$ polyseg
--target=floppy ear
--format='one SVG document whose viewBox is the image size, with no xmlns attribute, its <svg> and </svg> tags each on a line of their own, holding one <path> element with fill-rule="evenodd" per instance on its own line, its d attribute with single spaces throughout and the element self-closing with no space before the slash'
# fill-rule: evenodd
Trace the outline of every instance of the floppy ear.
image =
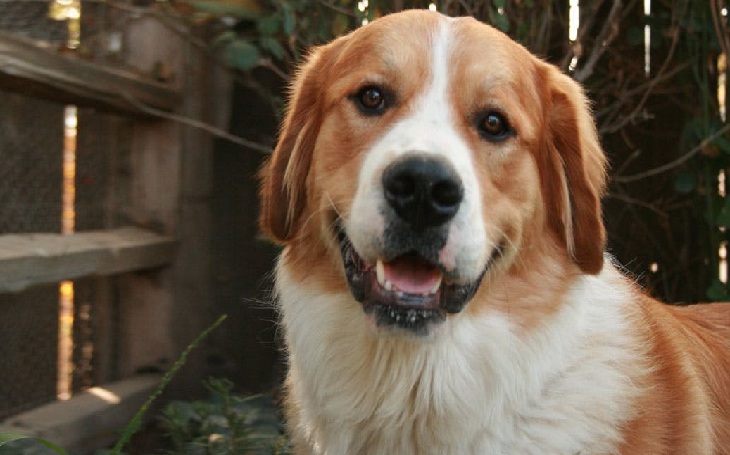
<svg viewBox="0 0 730 455">
<path fill-rule="evenodd" d="M 583 272 L 596 275 L 602 268 L 606 234 L 602 219 L 601 200 L 605 189 L 606 173 L 606 159 L 599 140 L 587 99 L 579 85 L 553 67 L 548 67 L 545 75 L 548 91 L 545 105 L 547 110 L 544 144 L 541 159 L 541 176 L 549 226 L 564 244 L 573 259 Z"/>
<path fill-rule="evenodd" d="M 300 223 L 307 201 L 307 179 L 321 119 L 321 109 L 318 93 L 321 89 L 323 52 L 323 48 L 317 48 L 310 56 L 307 61 L 300 69 L 290 89 L 289 106 L 281 128 L 278 142 L 272 155 L 262 168 L 260 175 L 260 210 L 259 225 L 261 230 L 279 242 L 285 242 L 293 237 Z"/>
</svg>

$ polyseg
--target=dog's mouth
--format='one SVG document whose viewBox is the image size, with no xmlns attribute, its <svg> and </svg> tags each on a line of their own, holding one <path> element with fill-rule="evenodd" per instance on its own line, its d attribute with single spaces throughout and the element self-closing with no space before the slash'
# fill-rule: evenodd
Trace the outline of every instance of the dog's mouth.
<svg viewBox="0 0 730 455">
<path fill-rule="evenodd" d="M 444 322 L 447 314 L 460 312 L 476 293 L 486 269 L 480 275 L 476 280 L 463 284 L 449 280 L 441 266 L 432 262 L 415 252 L 408 252 L 389 259 L 378 259 L 373 263 L 364 261 L 358 254 L 343 229 L 339 228 L 337 234 L 347 280 L 351 293 L 363 306 L 365 312 L 373 316 L 378 326 L 393 326 L 423 335 L 428 334 L 428 324 Z M 501 248 L 496 248 L 492 259 L 501 253 Z"/>
</svg>

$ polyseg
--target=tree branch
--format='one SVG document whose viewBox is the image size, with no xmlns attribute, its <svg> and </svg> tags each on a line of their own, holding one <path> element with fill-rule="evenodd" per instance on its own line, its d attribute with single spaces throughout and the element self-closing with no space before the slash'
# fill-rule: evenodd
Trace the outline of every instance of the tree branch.
<svg viewBox="0 0 730 455">
<path fill-rule="evenodd" d="M 618 34 L 619 28 L 617 24 L 617 18 L 621 12 L 622 0 L 614 0 L 608 16 L 603 24 L 602 28 L 595 41 L 590 54 L 585 64 L 573 73 L 573 78 L 579 82 L 583 82 L 591 76 L 598 61 L 610 44 Z"/>
<path fill-rule="evenodd" d="M 618 183 L 629 183 L 669 171 L 683 164 L 706 148 L 711 143 L 718 138 L 730 131 L 730 124 L 726 124 L 716 132 L 707 137 L 698 145 L 683 155 L 672 161 L 663 165 L 636 174 L 625 176 L 615 176 L 611 179 Z"/>
<path fill-rule="evenodd" d="M 271 154 L 272 148 L 256 142 L 245 139 L 227 132 L 210 124 L 191 118 L 163 111 L 144 104 L 132 96 L 126 93 L 122 93 L 123 98 L 139 110 L 154 116 L 182 124 L 205 131 L 215 136 L 250 149 L 266 154 Z"/>
</svg>

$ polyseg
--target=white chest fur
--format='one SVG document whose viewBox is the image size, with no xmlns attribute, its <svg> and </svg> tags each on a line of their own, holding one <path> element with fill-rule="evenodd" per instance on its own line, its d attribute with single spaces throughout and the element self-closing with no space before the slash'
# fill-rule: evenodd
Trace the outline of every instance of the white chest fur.
<svg viewBox="0 0 730 455">
<path fill-rule="evenodd" d="M 641 366 L 636 364 L 637 343 L 625 318 L 629 292 L 615 269 L 608 264 L 600 276 L 578 278 L 555 317 L 527 333 L 518 334 L 508 315 L 487 311 L 479 315 L 461 314 L 449 319 L 433 340 L 374 333 L 357 302 L 348 295 L 323 295 L 314 283 L 293 282 L 284 266 L 277 271 L 277 291 L 283 315 L 294 383 L 291 392 L 301 407 L 298 431 L 312 443 L 316 453 L 329 455 L 382 454 L 610 454 L 620 441 L 620 426 L 633 416 L 631 405 L 639 392 L 635 379 L 641 375 Z"/>
</svg>

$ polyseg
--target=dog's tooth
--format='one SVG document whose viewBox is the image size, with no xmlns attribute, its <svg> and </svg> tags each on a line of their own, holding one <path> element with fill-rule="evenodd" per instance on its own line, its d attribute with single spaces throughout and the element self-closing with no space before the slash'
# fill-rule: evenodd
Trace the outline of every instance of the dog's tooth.
<svg viewBox="0 0 730 455">
<path fill-rule="evenodd" d="M 388 291 L 392 291 L 393 287 L 391 282 L 386 280 L 385 280 L 383 284 L 384 289 Z"/>
<path fill-rule="evenodd" d="M 412 309 L 408 311 L 408 319 L 410 323 L 415 323 L 417 318 L 417 312 L 414 310 Z"/>
<path fill-rule="evenodd" d="M 377 280 L 380 285 L 384 287 L 385 283 L 385 276 L 384 265 L 382 260 L 378 259 L 376 263 L 376 272 Z"/>
<path fill-rule="evenodd" d="M 429 293 L 434 294 L 438 292 L 442 282 L 442 276 L 439 276 L 438 280 L 436 282 Z"/>
</svg>

